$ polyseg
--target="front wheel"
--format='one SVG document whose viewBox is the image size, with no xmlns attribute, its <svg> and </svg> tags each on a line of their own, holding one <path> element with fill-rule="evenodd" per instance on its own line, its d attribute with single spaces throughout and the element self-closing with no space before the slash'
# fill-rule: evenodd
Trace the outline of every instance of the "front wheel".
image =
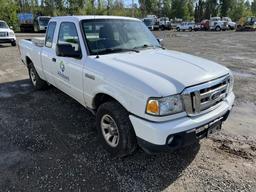
<svg viewBox="0 0 256 192">
<path fill-rule="evenodd" d="M 13 46 L 16 46 L 16 41 L 14 41 L 10 44 Z"/>
<path fill-rule="evenodd" d="M 133 153 L 137 147 L 136 138 L 132 125 L 129 119 L 129 114 L 119 103 L 112 101 L 114 102 L 107 102 L 101 105 L 97 111 L 96 118 L 97 129 L 99 137 L 99 140 L 103 146 L 112 156 L 119 157 L 123 157 Z"/>
<path fill-rule="evenodd" d="M 215 31 L 221 31 L 221 29 L 218 25 L 215 29 Z"/>
</svg>

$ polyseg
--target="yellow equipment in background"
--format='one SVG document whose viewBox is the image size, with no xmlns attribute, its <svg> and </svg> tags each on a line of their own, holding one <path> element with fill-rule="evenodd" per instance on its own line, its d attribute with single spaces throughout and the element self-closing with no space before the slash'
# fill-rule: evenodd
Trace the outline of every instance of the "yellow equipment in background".
<svg viewBox="0 0 256 192">
<path fill-rule="evenodd" d="M 252 16 L 250 17 L 248 17 L 244 18 L 244 17 L 239 20 L 239 24 L 237 26 L 237 31 L 256 31 L 256 17 Z"/>
</svg>

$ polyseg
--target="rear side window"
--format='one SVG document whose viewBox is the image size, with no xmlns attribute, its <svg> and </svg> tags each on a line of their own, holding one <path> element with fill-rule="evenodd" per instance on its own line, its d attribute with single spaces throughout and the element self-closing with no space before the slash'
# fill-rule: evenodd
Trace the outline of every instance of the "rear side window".
<svg viewBox="0 0 256 192">
<path fill-rule="evenodd" d="M 79 52 L 81 51 L 79 41 L 79 39 L 75 24 L 70 22 L 65 22 L 61 23 L 60 27 L 58 40 L 58 44 L 70 44 L 73 48 L 75 51 Z"/>
<path fill-rule="evenodd" d="M 56 26 L 56 22 L 50 22 L 48 26 L 47 31 L 46 37 L 45 44 L 46 47 L 50 48 L 52 47 L 53 37 L 54 39 L 54 34 Z"/>
</svg>

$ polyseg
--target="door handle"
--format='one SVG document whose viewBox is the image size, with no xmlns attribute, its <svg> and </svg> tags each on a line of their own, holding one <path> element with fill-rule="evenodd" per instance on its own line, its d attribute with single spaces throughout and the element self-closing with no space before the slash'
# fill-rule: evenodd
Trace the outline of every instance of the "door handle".
<svg viewBox="0 0 256 192">
<path fill-rule="evenodd" d="M 52 58 L 52 61 L 55 62 L 56 62 L 56 58 Z"/>
</svg>

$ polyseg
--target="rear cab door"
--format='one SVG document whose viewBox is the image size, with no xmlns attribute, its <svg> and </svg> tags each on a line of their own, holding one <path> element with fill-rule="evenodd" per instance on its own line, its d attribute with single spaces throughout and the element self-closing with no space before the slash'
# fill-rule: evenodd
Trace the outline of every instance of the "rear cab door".
<svg viewBox="0 0 256 192">
<path fill-rule="evenodd" d="M 55 54 L 56 41 L 55 39 L 57 38 L 56 33 L 57 22 L 55 21 L 51 21 L 48 26 L 45 39 L 45 45 L 42 49 L 41 54 L 41 60 L 43 69 L 45 76 L 45 80 L 51 84 L 55 86 L 56 86 L 55 81 L 55 71 L 52 58 L 53 59 L 55 57 L 56 53 Z"/>
</svg>

